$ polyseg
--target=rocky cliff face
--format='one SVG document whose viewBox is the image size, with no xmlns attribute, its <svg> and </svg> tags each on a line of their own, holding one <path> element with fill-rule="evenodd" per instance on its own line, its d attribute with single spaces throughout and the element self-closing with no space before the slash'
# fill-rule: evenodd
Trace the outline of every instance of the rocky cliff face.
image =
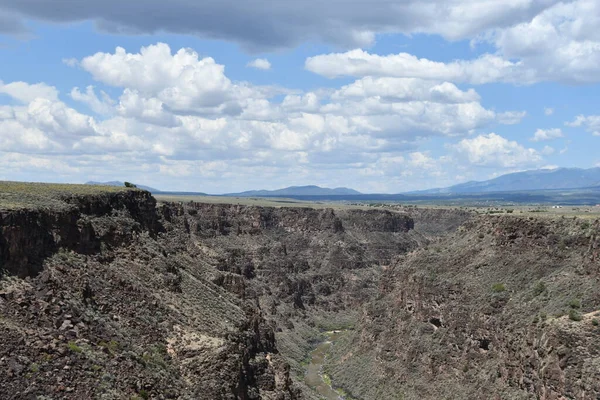
<svg viewBox="0 0 600 400">
<path fill-rule="evenodd" d="M 594 220 L 471 215 L 463 211 L 419 208 L 349 209 L 278 208 L 189 203 L 157 203 L 147 192 L 122 190 L 108 193 L 60 195 L 44 206 L 0 209 L 0 373 L 0 399 L 137 399 L 152 398 L 205 399 L 314 399 L 297 375 L 302 373 L 302 362 L 321 330 L 347 329 L 333 349 L 327 369 L 334 381 L 358 399 L 496 399 L 596 399 L 600 394 L 600 327 L 600 223 Z"/>
<path fill-rule="evenodd" d="M 383 266 L 388 264 L 398 255 L 414 249 L 427 240 L 413 230 L 414 221 L 408 214 L 385 210 L 343 210 L 300 208 L 272 208 L 188 203 L 177 206 L 165 205 L 161 210 L 168 230 L 183 225 L 187 236 L 204 256 L 214 264 L 215 270 L 212 274 L 212 281 L 245 300 L 257 304 L 276 333 L 277 346 L 290 364 L 295 374 L 303 373 L 300 363 L 311 349 L 311 343 L 322 329 L 350 326 L 356 321 L 356 308 L 375 292 Z"/>
<path fill-rule="evenodd" d="M 334 380 L 348 389 L 358 398 L 370 399 L 423 398 L 456 399 L 566 399 L 597 399 L 600 393 L 600 346 L 597 340 L 600 335 L 600 266 L 598 256 L 599 221 L 577 219 L 500 217 L 485 216 L 466 223 L 454 234 L 404 257 L 387 270 L 381 280 L 378 294 L 364 308 L 357 330 L 338 346 L 330 367 Z M 364 371 L 361 379 L 356 371 Z"/>
<path fill-rule="evenodd" d="M 171 230 L 184 225 L 187 236 L 206 254 L 212 257 L 218 271 L 214 279 L 242 297 L 262 299 L 270 304 L 263 307 L 269 310 L 282 300 L 291 304 L 297 309 L 303 309 L 307 306 L 319 304 L 321 308 L 345 306 L 339 299 L 346 293 L 340 289 L 351 281 L 354 274 L 366 271 L 381 271 L 381 265 L 390 262 L 393 257 L 418 247 L 421 236 L 413 232 L 414 222 L 407 214 L 387 211 L 353 210 L 334 211 L 330 209 L 249 207 L 232 205 L 215 205 L 191 203 L 173 209 L 171 205 L 163 205 L 162 212 Z"/>
<path fill-rule="evenodd" d="M 21 209 L 0 211 L 0 263 L 2 272 L 22 277 L 38 275 L 42 268 L 43 260 L 61 249 L 70 250 L 83 254 L 93 254 L 100 251 L 101 246 L 121 246 L 131 239 L 134 233 L 146 232 L 155 237 L 160 230 L 160 225 L 155 210 L 156 202 L 148 192 L 136 191 L 124 191 L 110 194 L 81 196 L 67 196 L 62 199 L 67 207 L 44 209 Z"/>
<path fill-rule="evenodd" d="M 203 255 L 186 233 L 185 226 L 171 226 L 165 230 L 154 200 L 148 193 L 140 191 L 122 191 L 98 195 L 61 197 L 61 207 L 4 210 L 0 212 L 0 334 L 4 340 L 0 352 L 0 391 L 2 399 L 59 398 L 81 399 L 166 398 L 211 399 L 296 399 L 301 395 L 292 386 L 288 366 L 278 353 L 272 327 L 266 323 L 261 310 L 213 281 L 215 269 L 209 256 Z"/>
<path fill-rule="evenodd" d="M 416 248 L 427 239 L 413 230 L 414 220 L 405 213 L 382 210 L 342 210 L 299 208 L 272 208 L 190 203 L 158 205 L 147 192 L 133 190 L 104 193 L 54 196 L 48 205 L 0 210 L 0 332 L 6 344 L 0 349 L 0 393 L 6 398 L 79 398 L 283 399 L 312 398 L 309 392 L 293 381 L 289 363 L 297 374 L 299 363 L 311 346 L 309 340 L 318 334 L 322 320 L 342 314 L 343 323 L 354 323 L 356 308 L 375 291 L 382 268 L 398 256 Z"/>
</svg>

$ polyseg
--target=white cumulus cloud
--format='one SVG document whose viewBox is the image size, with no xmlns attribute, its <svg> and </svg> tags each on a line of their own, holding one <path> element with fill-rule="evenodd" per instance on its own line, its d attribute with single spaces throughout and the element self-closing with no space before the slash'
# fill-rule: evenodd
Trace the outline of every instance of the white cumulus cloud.
<svg viewBox="0 0 600 400">
<path fill-rule="evenodd" d="M 38 98 L 54 101 L 58 100 L 58 91 L 55 87 L 47 85 L 44 83 L 31 84 L 24 82 L 14 82 L 5 84 L 0 80 L 0 93 L 3 93 L 22 103 L 28 103 Z"/>
<path fill-rule="evenodd" d="M 429 101 L 441 103 L 459 103 L 478 102 L 480 97 L 474 89 L 469 89 L 465 91 L 460 90 L 457 86 L 449 82 L 439 82 L 428 80 L 412 78 L 396 78 L 390 77 L 382 78 L 366 77 L 358 80 L 337 90 L 332 96 L 334 100 L 345 98 L 350 98 L 379 97 L 388 102 L 423 101 Z"/>
<path fill-rule="evenodd" d="M 72 89 L 70 95 L 73 100 L 81 102 L 89 106 L 91 110 L 99 114 L 109 114 L 113 112 L 114 101 L 110 97 L 108 94 L 103 91 L 100 92 L 102 98 L 100 99 L 96 94 L 92 85 L 88 85 L 86 89 L 85 93 L 81 92 L 79 88 L 76 87 Z"/>
<path fill-rule="evenodd" d="M 172 55 L 169 45 L 162 43 L 141 48 L 140 53 L 128 53 L 120 46 L 112 53 L 97 53 L 80 61 L 81 67 L 90 73 L 95 80 L 112 86 L 125 88 L 136 91 L 145 98 L 156 97 L 167 107 L 179 112 L 216 113 L 241 113 L 239 102 L 250 95 L 258 95 L 242 85 L 233 84 L 225 74 L 223 65 L 217 64 L 213 58 L 208 57 L 200 59 L 195 51 L 188 49 L 181 49 Z"/>
<path fill-rule="evenodd" d="M 201 57 L 191 49 L 172 50 L 168 45 L 159 43 L 131 52 L 118 47 L 113 53 L 95 53 L 76 63 L 98 84 L 71 89 L 70 98 L 76 102 L 72 108 L 62 101 L 57 90 L 48 84 L 0 83 L 0 91 L 14 99 L 15 105 L 0 105 L 0 147 L 5 154 L 21 154 L 10 158 L 15 165 L 2 165 L 1 174 L 19 176 L 18 167 L 25 158 L 44 166 L 59 165 L 62 171 L 85 180 L 113 180 L 122 177 L 142 183 L 144 177 L 152 177 L 153 184 L 164 189 L 226 191 L 237 185 L 241 189 L 259 185 L 266 180 L 275 186 L 323 182 L 366 190 L 400 191 L 421 188 L 432 178 L 440 185 L 451 182 L 455 175 L 469 176 L 459 163 L 453 164 L 450 156 L 433 155 L 419 145 L 429 140 L 469 140 L 494 123 L 516 123 L 526 115 L 523 111 L 493 111 L 482 106 L 480 95 L 473 89 L 444 80 L 397 77 L 361 77 L 337 87 L 304 92 L 232 81 L 225 72 L 225 67 L 210 57 Z M 509 141 L 507 147 L 512 152 L 506 165 L 520 161 L 519 145 Z M 195 176 L 207 187 L 194 187 L 196 181 L 184 177 Z M 354 177 L 366 177 L 353 186 Z M 53 179 L 50 172 L 38 178 Z"/>
<path fill-rule="evenodd" d="M 271 68 L 271 64 L 267 59 L 260 58 L 250 61 L 246 66 L 261 70 L 270 70 Z"/>
<path fill-rule="evenodd" d="M 495 133 L 491 133 L 486 135 L 480 135 L 471 139 L 464 139 L 452 147 L 460 158 L 467 160 L 471 164 L 481 166 L 505 168 L 512 168 L 534 166 L 538 164 L 542 159 L 540 153 L 531 148 L 526 148 L 515 141 L 511 141 Z"/>
<path fill-rule="evenodd" d="M 530 140 L 534 142 L 547 141 L 555 139 L 564 137 L 562 130 L 558 128 L 553 128 L 555 129 L 537 129 L 533 136 Z"/>
<path fill-rule="evenodd" d="M 567 122 L 565 125 L 572 127 L 583 127 L 587 131 L 591 133 L 596 136 L 600 136 L 600 115 L 589 115 L 591 116 L 578 115 L 573 122 Z"/>
<path fill-rule="evenodd" d="M 370 53 L 361 49 L 357 49 L 342 53 L 333 53 L 308 57 L 305 63 L 305 68 L 310 71 L 329 78 L 344 76 L 363 77 L 367 76 L 409 78 L 417 78 L 439 80 L 446 80 L 454 82 L 465 82 L 477 84 L 499 81 L 530 81 L 527 72 L 518 64 L 505 60 L 498 56 L 488 54 L 473 60 L 460 60 L 449 63 L 439 62 L 417 57 L 408 53 L 391 54 L 384 56 Z"/>
</svg>

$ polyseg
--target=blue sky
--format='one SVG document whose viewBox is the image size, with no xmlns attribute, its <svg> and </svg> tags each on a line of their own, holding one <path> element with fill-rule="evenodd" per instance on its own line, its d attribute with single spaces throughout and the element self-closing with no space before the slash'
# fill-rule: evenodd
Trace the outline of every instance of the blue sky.
<svg viewBox="0 0 600 400">
<path fill-rule="evenodd" d="M 397 7 L 386 1 L 280 2 L 281 8 L 263 0 L 198 4 L 188 0 L 177 0 L 168 5 L 154 0 L 124 7 L 115 1 L 90 1 L 78 11 L 68 7 L 68 0 L 31 0 L 19 2 L 0 0 L 0 179 L 83 183 L 88 180 L 128 180 L 170 190 L 202 191 L 216 193 L 307 184 L 350 187 L 367 192 L 400 192 L 484 179 L 519 170 L 562 167 L 588 168 L 600 165 L 600 114 L 599 105 L 600 55 L 600 5 L 595 1 L 516 0 L 498 9 L 497 2 L 410 0 Z"/>
</svg>

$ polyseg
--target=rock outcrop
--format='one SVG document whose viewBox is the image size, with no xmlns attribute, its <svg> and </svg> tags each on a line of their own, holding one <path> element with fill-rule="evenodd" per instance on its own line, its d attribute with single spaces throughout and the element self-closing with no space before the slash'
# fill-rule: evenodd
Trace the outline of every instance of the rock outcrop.
<svg viewBox="0 0 600 400">
<path fill-rule="evenodd" d="M 148 192 L 136 191 L 124 191 L 115 193 L 83 196 L 63 196 L 66 207 L 54 208 L 21 209 L 0 211 L 0 263 L 2 272 L 22 277 L 38 275 L 42 268 L 43 260 L 61 249 L 74 251 L 81 254 L 93 254 L 100 251 L 101 246 L 121 246 L 133 237 L 133 233 L 147 232 L 155 238 L 161 228 L 155 211 L 156 201 Z"/>
<path fill-rule="evenodd" d="M 600 327 L 600 273 L 596 251 L 600 228 L 597 220 L 500 216 L 482 216 L 465 224 L 455 233 L 403 257 L 384 273 L 377 296 L 365 305 L 357 330 L 338 346 L 330 365 L 333 379 L 358 398 L 371 399 L 419 398 L 460 399 L 597 399 L 600 395 Z M 365 372 L 357 379 L 359 369 Z"/>
</svg>

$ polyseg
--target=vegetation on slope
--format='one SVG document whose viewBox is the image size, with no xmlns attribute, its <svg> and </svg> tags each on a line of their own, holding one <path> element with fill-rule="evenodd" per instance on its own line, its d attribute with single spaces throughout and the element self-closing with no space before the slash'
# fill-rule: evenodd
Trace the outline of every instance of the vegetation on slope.
<svg viewBox="0 0 600 400">
<path fill-rule="evenodd" d="M 337 346 L 329 367 L 331 378 L 355 396 L 364 399 L 420 399 L 424 398 L 455 399 L 495 398 L 501 392 L 504 399 L 547 398 L 595 399 L 600 393 L 600 346 L 596 339 L 600 333 L 595 323 L 600 313 L 600 222 L 578 219 L 504 216 L 481 216 L 465 224 L 456 232 L 399 260 L 382 277 L 379 294 L 366 303 L 356 330 Z"/>
<path fill-rule="evenodd" d="M 23 182 L 0 181 L 0 209 L 34 209 L 39 208 L 54 209 L 54 210 L 67 207 L 65 200 L 75 196 L 95 196 L 103 194 L 124 192 L 128 190 L 133 190 L 123 187 L 87 185 L 63 184 L 33 183 Z"/>
</svg>

